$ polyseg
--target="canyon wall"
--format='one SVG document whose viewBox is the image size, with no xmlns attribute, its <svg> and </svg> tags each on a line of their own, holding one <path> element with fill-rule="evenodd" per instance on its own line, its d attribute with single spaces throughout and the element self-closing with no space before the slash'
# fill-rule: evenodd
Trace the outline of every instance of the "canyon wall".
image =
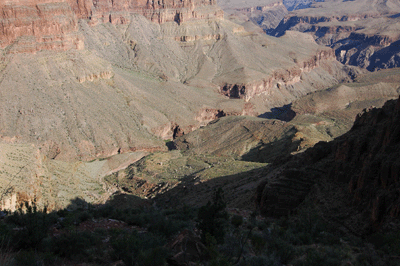
<svg viewBox="0 0 400 266">
<path fill-rule="evenodd" d="M 20 0 L 0 3 L 0 49 L 6 49 L 8 53 L 33 52 L 44 50 L 55 50 L 84 49 L 84 42 L 82 36 L 78 31 L 78 19 L 88 19 L 93 26 L 98 23 L 109 22 L 113 24 L 129 24 L 130 14 L 141 14 L 153 22 L 160 23 L 173 21 L 180 23 L 191 20 L 217 18 L 223 18 L 223 11 L 217 7 L 214 0 L 153 1 L 123 0 L 124 1 L 101 0 L 38 0 L 34 1 Z"/>
<path fill-rule="evenodd" d="M 257 80 L 243 84 L 231 84 L 227 83 L 220 87 L 220 93 L 231 98 L 238 98 L 248 100 L 262 93 L 271 94 L 273 89 L 283 89 L 283 88 L 300 82 L 302 75 L 311 71 L 322 64 L 321 62 L 332 60 L 335 60 L 335 55 L 333 50 L 329 49 L 319 51 L 313 56 L 300 62 L 296 60 L 296 65 L 288 69 L 280 69 L 276 70 L 266 78 L 261 80 Z"/>
<path fill-rule="evenodd" d="M 313 3 L 309 9 L 297 10 L 292 12 L 285 17 L 275 29 L 267 32 L 274 36 L 282 36 L 286 31 L 291 30 L 306 32 L 312 35 L 318 44 L 329 46 L 335 50 L 337 59 L 344 64 L 359 66 L 372 71 L 400 66 L 400 53 L 398 47 L 398 43 L 400 36 L 398 29 L 400 24 L 400 6 L 398 1 L 370 1 L 364 0 L 339 2 L 332 0 L 328 0 L 322 3 Z"/>
<path fill-rule="evenodd" d="M 288 11 L 281 0 L 248 0 L 244 1 L 218 0 L 218 5 L 222 8 L 226 15 L 233 19 L 237 18 L 246 17 L 255 24 L 260 26 L 264 31 L 268 33 L 273 30 L 278 26 L 280 22 L 288 13 Z"/>
<path fill-rule="evenodd" d="M 135 1 L 42 1 L 38 2 L 20 1 L 2 3 L 2 49 L 0 55 L 0 140 L 9 144 L 33 143 L 49 158 L 64 160 L 91 160 L 131 151 L 154 151 L 167 149 L 163 139 L 171 139 L 194 130 L 216 118 L 227 115 L 258 115 L 266 112 L 271 108 L 285 104 L 312 91 L 327 87 L 349 77 L 348 70 L 335 60 L 332 49 L 318 45 L 311 37 L 303 33 L 289 32 L 279 39 L 264 34 L 261 30 L 255 31 L 248 30 L 242 25 L 221 18 L 212 11 L 223 13 L 212 1 L 139 2 Z M 159 20 L 157 15 L 160 10 L 177 14 L 183 10 L 191 10 L 190 16 Z M 199 16 L 201 9 L 208 16 Z M 156 14 L 154 22 L 149 14 Z M 70 41 L 75 36 L 79 41 Z M 37 52 L 44 49 L 56 50 Z"/>
<path fill-rule="evenodd" d="M 77 19 L 74 12 L 68 3 L 56 1 L 47 1 L 44 0 L 36 2 L 28 1 L 7 2 L 4 4 L 0 5 L 0 48 L 5 48 L 9 53 L 30 52 L 35 52 L 43 49 L 58 50 L 83 49 L 84 46 L 82 36 L 77 32 L 78 28 Z"/>
</svg>

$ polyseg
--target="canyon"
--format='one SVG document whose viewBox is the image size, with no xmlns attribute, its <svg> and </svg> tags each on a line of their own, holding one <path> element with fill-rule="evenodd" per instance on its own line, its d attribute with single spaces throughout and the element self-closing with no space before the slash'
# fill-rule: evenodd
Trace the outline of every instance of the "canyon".
<svg viewBox="0 0 400 266">
<path fill-rule="evenodd" d="M 87 203 L 102 204 L 119 197 L 132 196 L 149 205 L 165 208 L 188 206 L 198 208 L 208 202 L 217 186 L 225 189 L 227 207 L 259 212 L 267 218 L 285 217 L 296 212 L 304 201 L 317 202 L 320 213 L 359 235 L 398 228 L 397 180 L 398 176 L 398 102 L 390 101 L 399 97 L 399 1 L 366 0 L 313 2 L 303 1 L 166 0 L 160 1 L 110 0 L 20 0 L 0 2 L 0 184 L 2 209 L 15 210 L 23 202 L 35 203 L 38 207 L 58 210 L 71 205 L 76 197 Z"/>
<path fill-rule="evenodd" d="M 332 50 L 318 45 L 311 39 L 300 33 L 289 33 L 278 40 L 258 32 L 253 32 L 218 15 L 221 10 L 212 2 L 180 2 L 175 5 L 168 2 L 158 5 L 133 1 L 119 2 L 93 2 L 43 1 L 38 2 L 22 1 L 2 4 L 2 56 L 1 73 L 2 111 L 0 120 L 2 140 L 11 143 L 34 143 L 44 156 L 65 160 L 91 160 L 98 157 L 107 157 L 121 152 L 141 150 L 146 151 L 165 150 L 163 139 L 170 139 L 178 129 L 185 134 L 215 119 L 218 113 L 241 115 L 245 114 L 258 115 L 277 105 L 285 104 L 302 95 L 350 78 L 349 69 L 336 61 Z M 151 19 L 162 11 L 179 13 L 187 8 L 191 10 L 191 15 L 182 19 Z M 217 15 L 203 16 L 195 8 L 214 8 Z M 125 12 L 130 19 L 108 20 L 121 12 Z M 215 115 L 204 115 L 204 110 L 214 110 Z M 291 44 L 294 39 L 299 40 L 296 49 Z"/>
<path fill-rule="evenodd" d="M 288 30 L 292 30 L 309 33 L 313 36 L 317 43 L 328 46 L 335 50 L 337 60 L 345 64 L 359 66 L 372 71 L 399 66 L 398 42 L 399 36 L 398 32 L 400 7 L 397 1 L 326 1 L 310 3 L 309 8 L 296 10 L 287 15 L 274 30 L 267 33 L 278 37 Z"/>
</svg>

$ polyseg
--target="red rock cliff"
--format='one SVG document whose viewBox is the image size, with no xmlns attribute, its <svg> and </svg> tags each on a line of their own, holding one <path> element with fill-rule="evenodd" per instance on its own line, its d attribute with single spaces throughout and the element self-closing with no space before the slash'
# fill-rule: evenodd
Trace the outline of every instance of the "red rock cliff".
<svg viewBox="0 0 400 266">
<path fill-rule="evenodd" d="M 73 49 L 83 49 L 83 43 L 82 39 L 77 32 L 77 20 L 73 10 L 68 3 L 52 0 L 27 1 L 21 0 L 19 1 L 10 1 L 0 4 L 0 48 L 7 48 L 8 52 L 33 52 L 44 49 L 64 50 Z"/>
<path fill-rule="evenodd" d="M 216 5 L 215 0 L 163 0 L 159 1 L 145 0 L 16 0 L 0 2 L 0 49 L 8 48 L 8 52 L 35 52 L 44 49 L 58 50 L 83 49 L 83 41 L 78 31 L 77 19 L 88 19 L 93 24 L 107 22 L 115 24 L 124 24 L 129 23 L 130 14 L 140 14 L 152 21 L 158 23 L 173 21 L 180 23 L 195 19 L 223 18 L 223 11 Z"/>
</svg>

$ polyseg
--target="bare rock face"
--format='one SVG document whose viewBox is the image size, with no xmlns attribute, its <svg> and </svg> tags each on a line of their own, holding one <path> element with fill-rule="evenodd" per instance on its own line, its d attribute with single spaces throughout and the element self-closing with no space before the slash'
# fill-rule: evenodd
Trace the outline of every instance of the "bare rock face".
<svg viewBox="0 0 400 266">
<path fill-rule="evenodd" d="M 127 24 L 131 13 L 141 14 L 153 22 L 162 23 L 172 21 L 180 23 L 194 19 L 217 18 L 223 18 L 223 12 L 215 5 L 215 1 L 192 0 L 170 1 L 172 0 L 162 1 L 125 0 L 121 1 L 102 0 L 98 1 L 79 0 L 77 1 L 68 0 L 76 12 L 79 18 L 85 18 L 93 20 L 99 19 L 103 22 L 109 21 L 114 24 Z"/>
<path fill-rule="evenodd" d="M 236 17 L 242 18 L 243 17 L 247 17 L 247 19 L 260 26 L 264 31 L 268 33 L 273 30 L 278 26 L 280 22 L 288 13 L 288 11 L 281 0 L 270 0 L 268 1 L 258 0 L 238 1 L 232 0 L 219 0 L 218 4 L 224 11 L 226 16 L 229 16 L 232 20 Z"/>
<path fill-rule="evenodd" d="M 0 48 L 6 48 L 10 53 L 31 52 L 39 51 L 44 49 L 51 50 L 83 49 L 84 47 L 82 36 L 77 32 L 78 28 L 77 19 L 73 11 L 67 2 L 53 1 L 46 1 L 11 1 L 0 4 Z"/>
<path fill-rule="evenodd" d="M 286 30 L 293 30 L 311 33 L 318 44 L 331 46 L 335 51 L 337 59 L 344 64 L 360 66 L 371 71 L 388 68 L 397 67 L 399 63 L 398 41 L 400 37 L 398 30 L 400 23 L 400 18 L 398 15 L 400 8 L 398 1 L 369 1 L 365 0 L 347 1 L 341 1 L 330 0 L 322 2 L 315 2 L 311 4 L 311 8 L 294 11 L 287 15 L 275 29 L 269 33 L 275 36 L 281 36 Z"/>
<path fill-rule="evenodd" d="M 119 1 L 103 0 L 98 1 L 88 0 L 44 0 L 28 1 L 20 0 L 0 3 L 0 48 L 7 48 L 8 52 L 14 53 L 27 52 L 36 52 L 42 50 L 55 50 L 84 49 L 83 37 L 78 31 L 78 19 L 88 19 L 92 25 L 99 23 L 108 22 L 115 24 L 129 24 L 131 14 L 140 14 L 152 21 L 158 23 L 173 21 L 180 23 L 190 20 L 216 18 L 223 18 L 223 11 L 217 7 L 214 1 L 161 1 L 156 2 L 132 0 Z"/>
<path fill-rule="evenodd" d="M 400 207 L 398 199 L 398 187 L 400 175 L 400 156 L 399 152 L 400 138 L 400 100 L 388 102 L 382 109 L 374 109 L 366 110 L 358 116 L 350 132 L 337 140 L 333 149 L 334 155 L 334 163 L 329 177 L 348 185 L 348 189 L 355 201 L 372 223 L 370 230 L 378 228 L 385 222 L 391 218 L 399 217 L 400 211 Z"/>
<path fill-rule="evenodd" d="M 299 82 L 303 73 L 308 73 L 318 66 L 320 66 L 323 62 L 332 61 L 336 58 L 335 57 L 333 50 L 327 49 L 317 50 L 315 55 L 312 57 L 300 62 L 295 58 L 292 59 L 298 64 L 289 69 L 280 69 L 276 70 L 266 79 L 239 84 L 224 84 L 221 88 L 221 94 L 222 94 L 231 98 L 236 98 L 249 99 L 259 94 L 264 93 L 270 94 L 272 89 L 276 87 L 281 90 L 285 87 Z"/>
<path fill-rule="evenodd" d="M 287 10 L 291 11 L 299 9 L 309 8 L 310 6 L 314 1 L 312 0 L 284 0 L 283 2 Z M 320 1 L 316 1 L 314 2 L 318 2 Z"/>
</svg>

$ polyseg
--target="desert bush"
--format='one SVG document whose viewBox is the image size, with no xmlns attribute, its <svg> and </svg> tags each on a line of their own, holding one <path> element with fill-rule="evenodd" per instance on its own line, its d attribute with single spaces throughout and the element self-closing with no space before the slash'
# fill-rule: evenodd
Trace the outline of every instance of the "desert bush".
<svg viewBox="0 0 400 266">
<path fill-rule="evenodd" d="M 294 246 L 290 243 L 284 240 L 278 236 L 274 235 L 270 237 L 269 238 L 267 242 L 267 252 L 272 254 L 273 253 L 278 257 L 283 264 L 287 264 L 289 262 L 295 257 L 296 253 Z"/>
<path fill-rule="evenodd" d="M 233 215 L 231 218 L 231 224 L 236 227 L 238 227 L 242 225 L 243 223 L 243 217 L 239 215 Z"/>
<path fill-rule="evenodd" d="M 265 255 L 257 256 L 251 256 L 247 258 L 242 260 L 241 262 L 236 265 L 240 266 L 280 266 L 282 265 L 280 262 L 279 258 L 276 257 L 275 254 L 269 254 L 271 255 L 263 254 Z"/>
<path fill-rule="evenodd" d="M 37 210 L 36 206 L 31 206 L 26 203 L 26 214 L 21 209 L 13 214 L 7 218 L 7 223 L 16 225 L 19 230 L 14 230 L 12 236 L 15 248 L 20 249 L 33 249 L 39 246 L 44 238 L 46 237 L 48 232 L 51 225 L 54 224 L 57 218 L 53 215 L 48 215 L 46 209 L 41 210 Z"/>
<path fill-rule="evenodd" d="M 201 207 L 198 212 L 197 222 L 198 222 L 197 226 L 201 231 L 201 237 L 203 242 L 206 243 L 206 235 L 209 234 L 215 238 L 219 244 L 223 242 L 224 239 L 226 222 L 228 218 L 228 215 L 225 209 L 226 208 L 226 204 L 224 200 L 223 190 L 219 187 L 215 192 L 212 204 L 210 201 L 206 205 Z"/>
<path fill-rule="evenodd" d="M 268 238 L 264 235 L 259 233 L 252 233 L 250 237 L 251 243 L 253 248 L 257 255 L 260 255 L 265 249 L 267 242 Z"/>
<path fill-rule="evenodd" d="M 154 232 L 154 233 L 166 236 L 168 238 L 175 234 L 186 225 L 186 223 L 176 220 L 169 219 L 161 214 L 157 213 L 153 213 L 149 215 L 151 216 L 150 217 L 148 229 L 150 232 Z"/>
<path fill-rule="evenodd" d="M 102 239 L 97 235 L 90 232 L 84 232 L 79 232 L 67 234 L 63 234 L 57 237 L 46 239 L 43 244 L 43 249 L 47 251 L 51 252 L 60 257 L 61 257 L 83 261 L 87 261 L 91 256 L 93 251 L 93 247 L 100 243 Z"/>
<path fill-rule="evenodd" d="M 396 232 L 382 233 L 378 233 L 371 235 L 368 239 L 368 241 L 374 245 L 376 249 L 383 252 L 384 253 L 389 254 L 395 256 L 400 256 L 400 231 L 394 231 Z"/>
<path fill-rule="evenodd" d="M 306 255 L 305 259 L 297 262 L 294 264 L 297 266 L 318 266 L 316 265 L 337 266 L 342 265 L 343 254 L 340 250 L 334 247 L 324 247 L 320 248 L 309 248 Z"/>
<path fill-rule="evenodd" d="M 12 249 L 11 242 L 10 244 L 11 239 L 8 230 L 4 230 L 0 229 L 0 234 L 1 238 L 0 243 L 0 265 L 5 266 L 12 266 L 14 261 L 15 253 Z"/>
<path fill-rule="evenodd" d="M 150 233 L 144 234 L 140 234 L 134 230 L 132 233 L 115 236 L 111 241 L 111 245 L 113 249 L 112 255 L 115 259 L 123 261 L 128 266 L 133 265 L 137 266 L 141 265 L 145 266 L 150 265 L 162 265 L 166 264 L 166 259 L 169 255 L 167 249 L 163 247 L 166 241 L 164 237 Z"/>
<path fill-rule="evenodd" d="M 52 253 L 44 252 L 46 253 L 36 251 L 31 249 L 27 249 L 29 250 L 21 250 L 17 252 L 13 261 L 10 265 L 15 266 L 45 266 L 56 265 L 60 262 Z"/>
</svg>

